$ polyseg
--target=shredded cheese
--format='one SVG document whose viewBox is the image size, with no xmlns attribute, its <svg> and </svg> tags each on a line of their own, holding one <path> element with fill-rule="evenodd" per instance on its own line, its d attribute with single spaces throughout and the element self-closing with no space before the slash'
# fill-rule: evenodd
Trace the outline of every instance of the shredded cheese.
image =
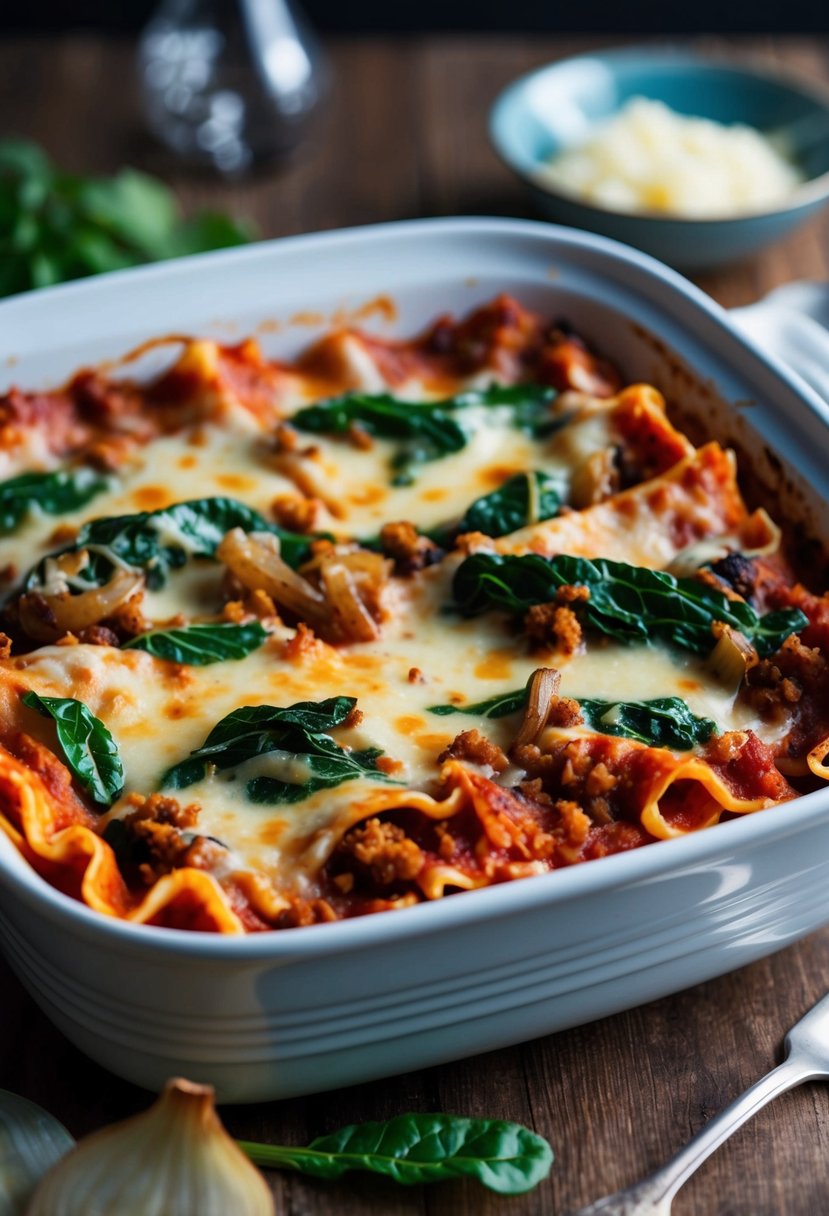
<svg viewBox="0 0 829 1216">
<path fill-rule="evenodd" d="M 616 115 L 598 126 L 594 133 L 582 144 L 559 153 L 539 170 L 542 180 L 601 207 L 624 212 L 649 212 L 688 218 L 717 218 L 764 211 L 783 203 L 804 178 L 781 148 L 760 132 L 744 124 L 729 125 L 676 113 L 662 102 L 639 97 L 629 101 Z"/>
</svg>

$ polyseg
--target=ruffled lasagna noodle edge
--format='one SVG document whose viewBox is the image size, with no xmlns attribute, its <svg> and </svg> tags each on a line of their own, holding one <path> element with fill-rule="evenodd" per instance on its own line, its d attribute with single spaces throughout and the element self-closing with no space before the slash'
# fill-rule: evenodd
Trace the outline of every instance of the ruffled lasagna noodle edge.
<svg viewBox="0 0 829 1216">
<path fill-rule="evenodd" d="M 624 547 L 624 557 L 634 564 L 660 567 L 700 537 L 733 534 L 747 547 L 765 542 L 763 513 L 748 514 L 737 487 L 734 455 L 713 441 L 697 450 L 667 421 L 661 396 L 646 385 L 622 389 L 611 406 L 626 438 L 654 452 L 658 470 L 654 476 L 595 505 L 519 530 L 496 542 L 495 551 L 601 556 Z M 113 849 L 95 830 L 93 815 L 55 793 L 37 772 L 0 744 L 0 828 L 44 880 L 97 912 L 133 923 L 234 934 L 247 932 L 246 909 L 268 923 L 283 902 L 279 892 L 265 892 L 252 873 L 232 873 L 225 886 L 208 872 L 188 865 L 156 878 L 146 892 L 134 892 L 120 872 Z M 635 805 L 628 814 L 654 840 L 674 839 L 717 823 L 724 813 L 747 814 L 798 796 L 780 773 L 775 796 L 747 797 L 706 759 L 616 738 L 611 741 L 619 763 L 637 771 Z M 482 851 L 521 841 L 521 800 L 480 773 L 450 761 L 442 770 L 443 798 L 411 789 L 375 790 L 356 798 L 327 829 L 312 860 L 304 858 L 303 877 L 317 878 L 348 831 L 367 818 L 407 809 L 437 822 L 471 809 L 480 825 Z M 425 866 L 414 881 L 426 899 L 442 898 L 447 892 L 492 885 L 484 871 L 436 861 Z M 829 780 L 829 736 L 784 771 Z M 205 344 L 191 343 L 177 368 L 205 382 L 219 373 Z M 552 869 L 547 863 L 514 861 L 507 864 L 508 878 Z M 585 736 L 580 743 L 588 751 L 608 743 L 608 736 Z M 317 353 L 332 356 L 331 339 Z"/>
<path fill-rule="evenodd" d="M 208 872 L 185 866 L 157 879 L 142 898 L 135 896 L 122 877 L 112 848 L 88 823 L 65 821 L 78 813 L 61 806 L 38 775 L 0 745 L 0 828 L 42 878 L 99 913 L 134 923 L 236 935 L 246 932 L 244 920 L 233 907 L 233 896 Z M 702 758 L 682 756 L 632 741 L 615 740 L 617 747 L 628 758 L 647 751 L 651 780 L 642 786 L 641 826 L 658 841 L 676 838 L 715 824 L 725 812 L 745 814 L 773 805 L 781 799 L 741 797 L 729 788 L 727 781 Z M 356 801 L 330 834 L 325 857 L 318 860 L 320 871 L 347 830 L 372 817 L 395 810 L 413 810 L 432 820 L 448 820 L 467 808 L 473 810 L 487 838 L 498 837 L 488 819 L 497 811 L 499 799 L 511 795 L 489 779 L 450 761 L 444 768 L 445 797 L 437 799 L 424 792 L 405 790 L 374 791 L 367 797 Z M 447 863 L 427 866 L 416 881 L 427 901 L 443 897 L 449 888 L 468 890 L 490 885 L 486 877 Z M 697 811 L 693 827 L 672 821 L 664 805 L 677 782 L 695 783 L 693 798 Z M 236 891 L 259 915 L 266 910 L 257 896 L 256 887 L 239 874 Z M 797 795 L 780 777 L 786 787 L 783 799 Z"/>
</svg>

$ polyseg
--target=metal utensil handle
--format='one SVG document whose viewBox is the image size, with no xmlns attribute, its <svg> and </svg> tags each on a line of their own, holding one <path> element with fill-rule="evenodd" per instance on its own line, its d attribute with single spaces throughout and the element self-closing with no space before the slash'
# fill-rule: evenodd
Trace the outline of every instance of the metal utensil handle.
<svg viewBox="0 0 829 1216">
<path fill-rule="evenodd" d="M 685 1182 L 708 1157 L 744 1123 L 775 1097 L 816 1075 L 811 1067 L 797 1060 L 796 1055 L 792 1055 L 755 1083 L 712 1119 L 678 1152 L 648 1179 L 648 1197 L 653 1201 L 671 1199 Z"/>
</svg>

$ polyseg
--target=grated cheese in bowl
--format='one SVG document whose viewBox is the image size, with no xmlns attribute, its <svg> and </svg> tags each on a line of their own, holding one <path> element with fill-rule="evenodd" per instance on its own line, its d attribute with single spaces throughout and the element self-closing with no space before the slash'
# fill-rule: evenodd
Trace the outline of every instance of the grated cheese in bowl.
<svg viewBox="0 0 829 1216">
<path fill-rule="evenodd" d="M 803 180 L 803 176 L 771 140 L 752 127 L 743 124 L 725 125 L 711 120 L 677 114 L 662 102 L 639 97 L 631 99 L 618 113 L 600 125 L 585 143 L 558 154 L 538 172 L 542 181 L 599 206 L 623 212 L 648 212 L 688 218 L 719 218 L 772 209 L 787 198 Z"/>
</svg>

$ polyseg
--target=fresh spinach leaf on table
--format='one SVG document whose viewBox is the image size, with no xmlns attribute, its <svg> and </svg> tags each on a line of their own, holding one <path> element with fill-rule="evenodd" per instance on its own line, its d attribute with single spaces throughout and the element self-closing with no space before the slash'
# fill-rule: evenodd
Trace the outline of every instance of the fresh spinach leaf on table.
<svg viewBox="0 0 829 1216">
<path fill-rule="evenodd" d="M 240 1146 L 255 1164 L 263 1167 L 286 1168 L 328 1179 L 336 1178 L 353 1169 L 384 1175 L 406 1186 L 470 1176 L 499 1195 L 515 1195 L 527 1192 L 547 1177 L 554 1157 L 547 1140 L 523 1126 L 499 1120 L 466 1118 L 447 1114 L 402 1114 L 384 1122 L 369 1122 L 348 1126 L 313 1141 L 306 1147 L 271 1146 L 240 1141 Z"/>
</svg>

